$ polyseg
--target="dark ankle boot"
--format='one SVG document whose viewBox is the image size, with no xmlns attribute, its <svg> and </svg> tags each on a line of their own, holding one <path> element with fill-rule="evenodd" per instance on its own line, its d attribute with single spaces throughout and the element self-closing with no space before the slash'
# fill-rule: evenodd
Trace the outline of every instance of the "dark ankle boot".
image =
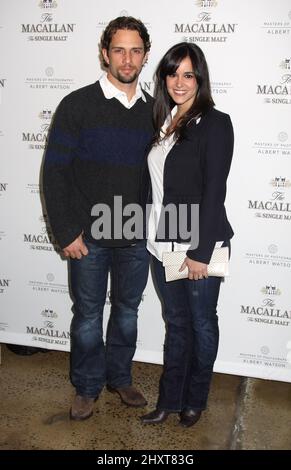
<svg viewBox="0 0 291 470">
<path fill-rule="evenodd" d="M 156 409 L 151 412 L 145 415 L 141 416 L 141 418 L 140 418 L 143 424 L 159 424 L 165 421 L 168 417 L 170 413 L 166 411 Z"/>
<path fill-rule="evenodd" d="M 192 426 L 200 419 L 201 415 L 202 412 L 200 410 L 186 409 L 187 410 L 183 410 L 180 414 L 180 420 L 179 424 L 184 427 L 190 427 Z"/>
</svg>

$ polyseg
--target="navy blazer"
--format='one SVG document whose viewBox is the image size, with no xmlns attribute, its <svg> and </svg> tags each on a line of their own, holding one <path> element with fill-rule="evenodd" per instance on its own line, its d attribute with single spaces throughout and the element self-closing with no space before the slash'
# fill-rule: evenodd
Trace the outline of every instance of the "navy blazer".
<svg viewBox="0 0 291 470">
<path fill-rule="evenodd" d="M 209 264 L 210 259 L 216 242 L 229 240 L 233 235 L 233 231 L 228 221 L 224 204 L 226 193 L 226 183 L 232 159 L 234 139 L 232 123 L 229 115 L 212 108 L 206 114 L 202 116 L 198 124 L 194 120 L 188 124 L 185 137 L 174 145 L 167 156 L 164 169 L 164 192 L 163 205 L 173 204 L 178 208 L 179 204 L 199 204 L 199 243 L 196 249 L 187 251 L 187 256 L 194 260 Z M 178 235 L 176 241 L 185 243 L 185 240 L 181 240 Z M 169 240 L 166 235 L 165 240 Z"/>
</svg>

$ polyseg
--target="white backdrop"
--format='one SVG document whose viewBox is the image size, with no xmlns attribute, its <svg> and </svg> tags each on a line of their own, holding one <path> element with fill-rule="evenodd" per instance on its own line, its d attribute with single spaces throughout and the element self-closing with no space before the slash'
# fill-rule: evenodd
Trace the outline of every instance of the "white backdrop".
<svg viewBox="0 0 291 470">
<path fill-rule="evenodd" d="M 222 286 L 219 304 L 220 344 L 215 371 L 291 382 L 291 314 L 290 283 L 291 254 L 290 250 L 291 198 L 291 70 L 290 66 L 291 36 L 291 5 L 289 0 L 180 0 L 177 6 L 166 0 L 139 2 L 135 0 L 110 0 L 104 3 L 96 0 L 24 0 L 0 0 L 0 299 L 0 342 L 37 346 L 50 349 L 69 350 L 69 327 L 72 315 L 67 283 L 67 265 L 54 250 L 52 237 L 47 232 L 39 194 L 40 170 L 49 124 L 57 104 L 66 94 L 99 78 L 101 73 L 98 55 L 98 45 L 101 33 L 109 21 L 117 16 L 130 14 L 141 19 L 147 26 L 152 39 L 152 49 L 149 61 L 142 73 L 141 80 L 147 90 L 153 92 L 153 72 L 163 53 L 174 43 L 185 41 L 197 43 L 204 50 L 210 69 L 213 95 L 217 108 L 231 115 L 235 131 L 235 153 L 228 185 L 227 210 L 236 235 L 232 244 L 231 275 Z M 164 329 L 159 302 L 150 278 L 140 307 L 138 348 L 134 359 L 146 362 L 161 363 Z M 105 324 L 111 307 L 108 300 L 105 310 Z"/>
</svg>

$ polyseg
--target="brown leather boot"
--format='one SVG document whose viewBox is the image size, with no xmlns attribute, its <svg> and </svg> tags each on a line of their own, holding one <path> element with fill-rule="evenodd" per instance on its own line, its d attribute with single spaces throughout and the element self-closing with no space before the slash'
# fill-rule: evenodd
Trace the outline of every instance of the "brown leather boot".
<svg viewBox="0 0 291 470">
<path fill-rule="evenodd" d="M 90 397 L 82 396 L 77 394 L 75 397 L 70 410 L 70 419 L 80 421 L 85 420 L 91 417 L 93 413 L 93 408 L 95 399 Z"/>
<path fill-rule="evenodd" d="M 120 397 L 122 402 L 128 406 L 137 407 L 143 407 L 147 405 L 147 402 L 145 398 L 135 387 L 131 386 L 127 386 L 123 387 L 115 388 L 108 386 L 107 387 L 108 391 L 112 393 L 118 393 Z"/>
</svg>

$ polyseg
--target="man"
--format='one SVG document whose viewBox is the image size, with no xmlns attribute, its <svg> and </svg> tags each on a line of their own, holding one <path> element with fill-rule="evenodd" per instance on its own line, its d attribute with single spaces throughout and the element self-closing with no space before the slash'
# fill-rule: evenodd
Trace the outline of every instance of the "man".
<svg viewBox="0 0 291 470">
<path fill-rule="evenodd" d="M 149 257 L 143 239 L 126 239 L 119 226 L 113 227 L 110 237 L 102 235 L 101 224 L 99 234 L 92 230 L 94 219 L 91 215 L 92 208 L 97 204 L 105 205 L 111 212 L 111 221 L 117 224 L 120 214 L 113 211 L 115 196 L 122 197 L 122 207 L 119 212 L 128 204 L 141 204 L 141 182 L 146 150 L 152 138 L 152 98 L 139 87 L 138 78 L 150 50 L 150 38 L 142 22 L 131 17 L 119 17 L 109 23 L 101 38 L 101 53 L 108 73 L 95 83 L 75 91 L 64 98 L 57 109 L 49 139 L 44 166 L 44 190 L 47 209 L 53 233 L 65 255 L 70 258 L 70 281 L 74 304 L 73 308 L 74 314 L 71 326 L 71 380 L 77 392 L 70 411 L 71 420 L 83 420 L 92 416 L 94 403 L 106 383 L 110 391 L 118 393 L 122 401 L 129 406 L 141 407 L 148 404 L 141 393 L 132 386 L 131 369 L 133 356 L 136 348 L 137 328 L 137 311 L 148 276 Z M 107 292 L 108 271 L 112 271 L 111 314 L 107 330 L 106 348 L 103 342 L 103 310 Z"/>
</svg>

